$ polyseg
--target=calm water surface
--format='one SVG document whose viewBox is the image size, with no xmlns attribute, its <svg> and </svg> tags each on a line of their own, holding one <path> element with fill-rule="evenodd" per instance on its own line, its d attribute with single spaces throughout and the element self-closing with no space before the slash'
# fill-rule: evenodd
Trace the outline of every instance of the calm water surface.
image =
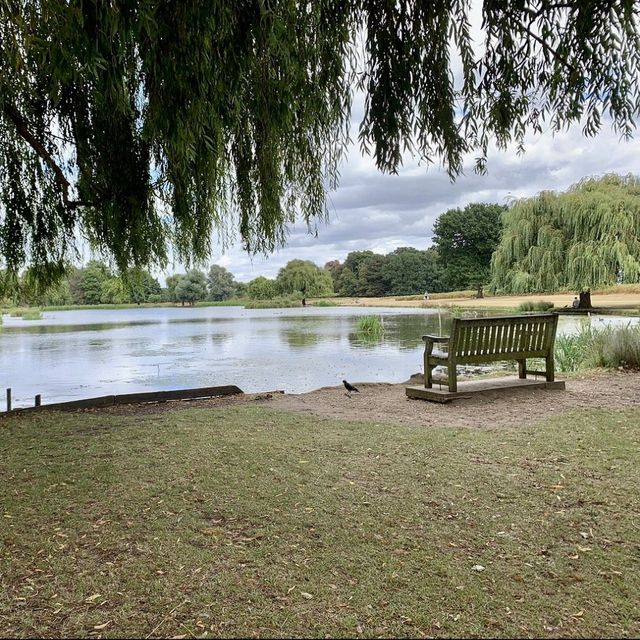
<svg viewBox="0 0 640 640">
<path fill-rule="evenodd" d="M 202 308 L 155 308 L 44 312 L 42 320 L 30 321 L 5 316 L 0 336 L 0 391 L 11 386 L 15 406 L 32 406 L 34 395 L 40 393 L 44 403 L 110 394 L 230 384 L 235 384 L 247 392 L 281 389 L 289 393 L 298 393 L 338 384 L 343 380 L 377 382 L 401 382 L 422 369 L 422 334 L 448 331 L 449 316 L 434 309 L 373 309 L 337 307 L 265 310 L 248 310 L 238 307 L 206 307 Z M 376 315 L 382 318 L 386 331 L 382 340 L 371 340 L 356 331 L 356 322 L 361 315 Z M 560 331 L 575 331 L 584 319 L 560 317 Z M 607 317 L 606 322 L 629 322 L 637 319 Z"/>
</svg>

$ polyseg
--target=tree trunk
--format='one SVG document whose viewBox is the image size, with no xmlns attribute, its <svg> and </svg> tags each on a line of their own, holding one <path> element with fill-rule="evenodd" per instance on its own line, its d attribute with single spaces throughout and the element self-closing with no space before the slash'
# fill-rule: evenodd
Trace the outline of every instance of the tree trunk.
<svg viewBox="0 0 640 640">
<path fill-rule="evenodd" d="M 589 309 L 593 308 L 592 306 L 590 290 L 588 290 L 579 292 L 579 303 L 577 308 L 582 309 Z"/>
</svg>

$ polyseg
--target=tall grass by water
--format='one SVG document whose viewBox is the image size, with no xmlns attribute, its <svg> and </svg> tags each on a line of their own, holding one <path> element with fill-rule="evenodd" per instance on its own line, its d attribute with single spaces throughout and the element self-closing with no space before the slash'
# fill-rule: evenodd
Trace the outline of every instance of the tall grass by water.
<svg viewBox="0 0 640 640">
<path fill-rule="evenodd" d="M 11 317 L 20 317 L 25 320 L 38 320 L 42 318 L 42 313 L 39 308 L 27 307 L 22 307 L 20 308 L 14 308 L 9 311 Z"/>
<path fill-rule="evenodd" d="M 384 325 L 382 320 L 377 316 L 363 316 L 358 319 L 357 324 L 357 332 L 371 336 L 382 336 L 384 333 Z"/>
<path fill-rule="evenodd" d="M 572 335 L 560 335 L 556 337 L 555 348 L 555 356 L 556 368 L 560 371 L 573 371 L 598 367 L 613 368 L 640 369 L 640 325 L 629 325 L 614 327 L 609 326 L 596 328 L 589 326 L 583 326 L 579 333 Z"/>
</svg>

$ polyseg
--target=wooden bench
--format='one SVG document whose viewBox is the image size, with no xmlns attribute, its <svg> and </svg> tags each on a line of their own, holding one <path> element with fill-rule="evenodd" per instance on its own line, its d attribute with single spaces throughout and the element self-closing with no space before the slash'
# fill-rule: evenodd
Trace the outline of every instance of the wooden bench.
<svg viewBox="0 0 640 640">
<path fill-rule="evenodd" d="M 450 336 L 425 335 L 424 370 L 424 388 L 432 388 L 432 369 L 439 364 L 448 367 L 448 387 L 450 394 L 457 391 L 456 365 L 463 365 L 508 360 L 517 360 L 520 379 L 526 379 L 527 374 L 545 374 L 547 382 L 554 382 L 554 345 L 558 316 L 553 313 L 522 316 L 510 316 L 464 319 L 456 318 L 452 320 Z M 531 371 L 526 368 L 527 358 L 543 358 L 547 361 L 545 371 Z M 446 343 L 449 348 L 445 351 L 434 347 L 440 343 Z"/>
</svg>

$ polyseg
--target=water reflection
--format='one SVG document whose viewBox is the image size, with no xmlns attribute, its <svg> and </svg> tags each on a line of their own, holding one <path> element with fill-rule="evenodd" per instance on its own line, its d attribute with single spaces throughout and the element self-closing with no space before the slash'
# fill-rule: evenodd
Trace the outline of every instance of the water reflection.
<svg viewBox="0 0 640 640">
<path fill-rule="evenodd" d="M 304 330 L 306 331 L 299 330 L 285 329 L 280 332 L 280 335 L 283 336 L 285 341 L 289 346 L 294 348 L 307 347 L 318 344 L 321 339 L 321 335 L 315 332 Z"/>
<path fill-rule="evenodd" d="M 4 325 L 1 330 L 4 334 L 21 333 L 49 334 L 103 331 L 140 326 L 146 326 L 159 324 L 159 321 L 143 320 L 124 323 L 112 322 L 108 322 L 88 324 L 51 325 L 47 324 L 35 324 L 34 321 L 24 321 L 24 324 Z"/>
<path fill-rule="evenodd" d="M 440 313 L 408 315 L 399 315 L 395 317 L 388 317 L 384 319 L 384 333 L 379 335 L 356 331 L 348 333 L 349 344 L 355 348 L 364 348 L 369 349 L 372 345 L 383 344 L 402 350 L 412 351 L 423 346 L 422 335 L 429 334 L 436 334 L 440 335 L 449 333 L 451 321 L 451 315 L 445 312 Z"/>
</svg>

